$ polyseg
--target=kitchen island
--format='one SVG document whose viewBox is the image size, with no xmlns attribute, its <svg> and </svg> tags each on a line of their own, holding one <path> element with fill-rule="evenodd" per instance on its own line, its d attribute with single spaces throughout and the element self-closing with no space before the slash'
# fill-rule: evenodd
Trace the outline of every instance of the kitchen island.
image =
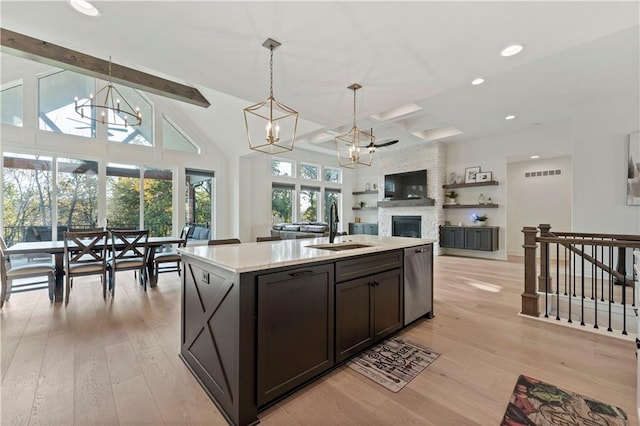
<svg viewBox="0 0 640 426">
<path fill-rule="evenodd" d="M 430 299 L 423 316 L 432 317 L 432 241 L 424 239 L 362 235 L 338 237 L 333 245 L 325 238 L 211 246 L 194 246 L 181 249 L 183 265 L 181 311 L 181 357 L 229 422 L 236 425 L 257 424 L 259 411 L 321 375 L 405 325 L 404 273 L 405 251 L 413 248 L 429 254 L 420 261 L 429 264 L 420 266 Z"/>
</svg>

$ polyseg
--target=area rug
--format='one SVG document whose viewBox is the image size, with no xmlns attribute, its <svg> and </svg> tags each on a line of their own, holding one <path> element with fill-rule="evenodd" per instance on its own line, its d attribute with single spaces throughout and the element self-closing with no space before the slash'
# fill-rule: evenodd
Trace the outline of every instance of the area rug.
<svg viewBox="0 0 640 426">
<path fill-rule="evenodd" d="M 521 375 L 518 379 L 506 411 L 500 426 L 513 426 L 522 425 L 531 426 L 582 425 L 605 426 L 624 426 L 628 424 L 627 417 L 622 409 L 578 394 L 573 392 L 561 389 L 555 386 L 527 376 Z"/>
<path fill-rule="evenodd" d="M 440 354 L 429 349 L 398 337 L 394 337 L 379 344 L 355 357 L 347 363 L 349 367 L 393 392 L 398 392 L 408 383 L 437 358 Z"/>
</svg>

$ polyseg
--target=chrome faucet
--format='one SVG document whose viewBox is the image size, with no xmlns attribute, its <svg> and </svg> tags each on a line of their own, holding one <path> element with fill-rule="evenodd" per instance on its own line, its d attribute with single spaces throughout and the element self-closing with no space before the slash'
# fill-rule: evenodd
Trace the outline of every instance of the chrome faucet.
<svg viewBox="0 0 640 426">
<path fill-rule="evenodd" d="M 330 219 L 329 242 L 333 244 L 337 233 L 337 224 L 339 221 L 338 213 L 338 209 L 337 205 L 335 201 L 332 201 L 330 207 Z"/>
</svg>

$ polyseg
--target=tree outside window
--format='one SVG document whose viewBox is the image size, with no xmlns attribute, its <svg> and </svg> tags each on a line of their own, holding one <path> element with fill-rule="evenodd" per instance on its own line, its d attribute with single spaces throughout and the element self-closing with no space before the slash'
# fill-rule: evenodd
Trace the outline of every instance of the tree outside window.
<svg viewBox="0 0 640 426">
<path fill-rule="evenodd" d="M 302 186 L 300 193 L 300 217 L 302 221 L 313 222 L 318 222 L 318 201 L 320 197 L 320 188 L 316 187 Z"/>
<path fill-rule="evenodd" d="M 292 223 L 293 211 L 294 185 L 281 184 L 277 183 L 272 183 L 272 219 L 273 223 Z"/>
</svg>

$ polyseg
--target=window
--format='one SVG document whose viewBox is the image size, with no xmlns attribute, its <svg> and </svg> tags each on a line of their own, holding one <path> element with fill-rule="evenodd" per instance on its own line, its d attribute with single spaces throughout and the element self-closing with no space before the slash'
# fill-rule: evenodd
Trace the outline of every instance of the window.
<svg viewBox="0 0 640 426">
<path fill-rule="evenodd" d="M 209 171 L 192 170 L 186 169 L 186 187 L 185 192 L 186 200 L 186 214 L 185 223 L 202 227 L 208 228 L 213 219 L 212 214 L 214 179 L 214 173 Z"/>
<path fill-rule="evenodd" d="M 168 149 L 185 152 L 198 153 L 200 152 L 199 147 L 194 143 L 166 117 L 163 115 L 162 132 L 162 143 L 164 149 Z"/>
<path fill-rule="evenodd" d="M 288 223 L 292 222 L 293 214 L 293 202 L 295 190 L 295 186 L 292 184 L 285 184 L 273 182 L 272 185 L 272 217 L 273 223 Z"/>
<path fill-rule="evenodd" d="M 319 222 L 319 209 L 320 187 L 301 186 L 299 201 L 300 220 L 310 222 Z"/>
<path fill-rule="evenodd" d="M 340 169 L 336 168 L 328 167 L 324 167 L 324 181 L 326 182 L 337 183 L 342 183 L 342 172 Z"/>
<path fill-rule="evenodd" d="M 134 109 L 139 108 L 142 115 L 142 125 L 137 127 L 111 126 L 108 127 L 108 140 L 114 142 L 119 142 L 132 145 L 153 146 L 153 110 L 151 104 L 136 90 L 128 87 L 113 84 L 114 86 L 121 94 L 131 106 Z M 124 116 L 122 118 L 124 123 Z"/>
<path fill-rule="evenodd" d="M 341 190 L 332 188 L 326 188 L 324 192 L 324 214 L 323 221 L 329 224 L 330 214 L 330 206 L 332 202 L 336 202 L 339 213 L 341 210 Z"/>
<path fill-rule="evenodd" d="M 273 159 L 272 162 L 272 176 L 285 176 L 290 177 L 294 176 L 293 171 L 294 170 L 293 163 L 288 161 Z"/>
<path fill-rule="evenodd" d="M 150 231 L 150 236 L 168 236 L 172 235 L 172 214 L 173 210 L 172 195 L 173 191 L 172 184 L 172 170 L 166 170 L 145 168 L 144 173 L 144 227 Z"/>
<path fill-rule="evenodd" d="M 107 166 L 106 199 L 107 227 L 132 227 L 139 228 L 140 224 L 140 167 L 131 165 L 124 165 L 109 163 Z"/>
<path fill-rule="evenodd" d="M 313 165 L 302 163 L 301 162 L 299 169 L 299 178 L 303 179 L 312 180 L 318 180 L 319 178 L 318 167 Z"/>
<path fill-rule="evenodd" d="M 89 161 L 65 158 L 57 158 L 57 196 L 58 224 L 66 228 L 93 228 L 97 226 L 98 220 L 98 163 L 94 161 Z"/>
<path fill-rule="evenodd" d="M 46 76 L 39 79 L 39 129 L 54 132 L 89 137 L 95 137 L 95 123 L 77 114 L 74 108 L 74 100 L 76 96 L 81 98 L 95 92 L 95 79 L 67 71 L 63 71 Z"/>
<path fill-rule="evenodd" d="M 274 224 L 293 222 L 328 222 L 329 206 L 333 200 L 337 203 L 339 212 L 341 209 L 341 194 L 342 172 L 339 168 L 316 165 L 302 162 L 297 164 L 291 160 L 272 159 L 272 172 L 273 176 L 293 177 L 294 179 L 281 179 L 275 178 L 272 182 L 272 220 Z"/>
<path fill-rule="evenodd" d="M 4 164 L 3 175 L 3 206 L 4 234 L 7 244 L 11 245 L 21 241 L 52 240 L 52 157 L 4 153 L 3 160 Z"/>
<path fill-rule="evenodd" d="M 21 127 L 23 126 L 23 104 L 22 85 L 15 85 L 17 86 L 10 87 L 0 91 L 0 107 L 1 123 Z"/>
</svg>

